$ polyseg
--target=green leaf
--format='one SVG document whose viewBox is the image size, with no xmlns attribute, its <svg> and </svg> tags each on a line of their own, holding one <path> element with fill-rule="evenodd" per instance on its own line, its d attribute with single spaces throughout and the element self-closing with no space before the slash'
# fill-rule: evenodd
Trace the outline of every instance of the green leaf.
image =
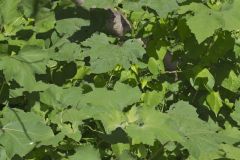
<svg viewBox="0 0 240 160">
<path fill-rule="evenodd" d="M 159 17 L 166 17 L 168 13 L 173 12 L 173 11 L 178 9 L 178 5 L 176 1 L 174 0 L 167 0 L 169 1 L 161 0 L 137 0 L 139 1 L 131 0 L 127 0 L 123 2 L 124 9 L 125 8 L 131 10 L 137 11 L 142 10 L 142 7 L 145 6 L 149 7 L 154 10 L 158 13 Z"/>
<path fill-rule="evenodd" d="M 240 115 L 239 85 L 240 57 L 239 12 L 240 4 L 239 0 L 82 0 L 0 0 L 0 160 L 21 159 L 55 159 L 60 160 L 75 159 L 79 160 L 116 159 L 123 160 L 144 159 L 148 160 L 171 159 L 207 160 L 218 159 L 239 159 Z M 164 58 L 169 51 L 174 53 L 174 61 L 178 62 L 177 83 L 174 79 L 174 74 L 165 71 Z M 119 37 L 113 35 L 109 32 L 116 27 L 120 19 L 125 26 L 131 25 L 131 32 Z M 113 27 L 107 25 L 108 21 Z"/>
<path fill-rule="evenodd" d="M 2 144 L 6 150 L 8 156 L 11 158 L 16 154 L 20 156 L 24 156 L 34 148 L 36 144 L 49 138 L 53 137 L 54 135 L 50 127 L 46 126 L 44 120 L 37 115 L 33 113 L 26 113 L 21 110 L 17 109 L 11 109 L 7 107 L 6 106 L 2 113 L 3 117 L 1 119 L 0 117 L 0 121 L 2 125 L 0 131 L 0 144 Z"/>
<path fill-rule="evenodd" d="M 222 144 L 222 148 L 226 154 L 226 158 L 233 159 L 238 159 L 240 156 L 240 148 L 225 144 Z"/>
<path fill-rule="evenodd" d="M 90 56 L 90 60 L 91 68 L 92 73 L 102 73 L 110 71 L 116 67 L 118 65 L 122 65 L 125 69 L 129 69 L 132 63 L 133 64 L 139 64 L 138 59 L 142 58 L 142 57 L 145 52 L 145 51 L 140 42 L 136 40 L 127 40 L 122 46 L 110 44 L 109 42 L 113 39 L 108 37 L 104 34 L 94 34 L 93 36 L 82 43 L 82 45 L 90 47 L 90 49 L 85 51 L 85 57 Z"/>
<path fill-rule="evenodd" d="M 208 69 L 204 68 L 203 70 L 199 71 L 196 75 L 192 81 L 191 79 L 191 83 L 196 90 L 199 90 L 206 89 L 210 91 L 212 90 L 215 84 L 215 80 L 213 76 L 209 71 Z"/>
<path fill-rule="evenodd" d="M 209 119 L 209 122 L 202 121 L 202 120 L 198 118 L 198 115 L 195 108 L 188 103 L 183 101 L 179 101 L 171 106 L 170 108 L 169 115 L 171 118 L 177 125 L 176 127 L 186 140 L 181 143 L 185 148 L 187 148 L 191 156 L 192 156 L 196 159 L 201 159 L 208 160 L 210 156 L 211 158 L 212 159 L 219 158 L 219 153 L 220 145 L 224 140 L 221 135 L 218 135 L 217 132 L 220 128 L 212 122 Z"/>
<path fill-rule="evenodd" d="M 105 0 L 99 1 L 91 0 L 87 0 L 86 2 L 85 0 L 82 6 L 88 8 L 114 8 L 112 7 L 117 6 L 118 2 L 117 4 L 118 0 Z"/>
<path fill-rule="evenodd" d="M 15 58 L 22 62 L 24 62 L 31 65 L 31 67 L 35 73 L 40 74 L 45 74 L 46 72 L 46 63 L 47 63 L 49 59 L 49 55 L 47 51 L 35 46 L 25 46 L 19 53 L 17 57 Z"/>
<path fill-rule="evenodd" d="M 131 155 L 129 152 L 125 151 L 118 157 L 119 159 L 120 160 L 134 160 L 137 159 L 132 156 Z"/>
<path fill-rule="evenodd" d="M 235 105 L 234 110 L 234 111 L 231 115 L 231 116 L 238 124 L 239 126 L 240 124 L 240 99 L 236 100 L 234 107 Z"/>
<path fill-rule="evenodd" d="M 10 159 L 7 155 L 6 151 L 1 145 L 0 148 L 0 160 L 10 160 Z"/>
<path fill-rule="evenodd" d="M 29 64 L 22 62 L 21 61 L 16 59 L 14 55 L 13 57 L 3 57 L 0 62 L 0 70 L 3 70 L 4 75 L 7 81 L 11 81 L 14 80 L 21 86 L 28 90 L 30 90 L 36 83 L 34 72 L 34 71 Z"/>
<path fill-rule="evenodd" d="M 114 87 L 113 91 L 109 90 L 111 91 L 101 88 L 97 88 L 93 90 L 93 91 L 86 94 L 79 100 L 79 107 L 82 112 L 96 120 L 101 120 L 107 133 L 109 133 L 119 127 L 123 128 L 124 127 L 127 120 L 126 116 L 123 114 L 122 110 L 126 107 L 135 103 L 139 101 L 141 96 L 141 92 L 140 91 L 137 87 L 133 88 L 125 84 L 119 83 L 117 83 Z M 129 94 L 124 94 L 127 92 Z"/>
<path fill-rule="evenodd" d="M 53 85 L 49 85 L 49 86 L 44 92 L 40 93 L 40 101 L 45 104 L 58 110 L 63 110 L 61 109 L 66 108 L 69 106 L 75 107 L 78 105 L 79 101 L 80 98 L 81 100 L 82 94 L 82 89 L 78 87 L 75 87 L 64 89 L 60 87 Z"/>
<path fill-rule="evenodd" d="M 79 110 L 75 109 L 71 108 L 73 109 L 68 109 L 58 112 L 59 111 L 54 112 L 53 111 L 49 117 L 49 118 L 52 123 L 57 124 L 60 131 L 61 131 L 60 135 L 61 134 L 70 138 L 78 142 L 81 138 L 81 133 L 78 127 L 84 123 L 82 121 L 89 118 L 93 118 L 91 116 Z M 71 125 L 68 124 L 71 123 Z"/>
<path fill-rule="evenodd" d="M 84 145 L 86 146 L 82 146 L 78 148 L 77 147 L 76 153 L 73 155 L 68 157 L 69 159 L 70 160 L 101 160 L 100 156 L 99 151 L 92 146 L 90 145 Z"/>
<path fill-rule="evenodd" d="M 34 17 L 38 11 L 38 10 L 35 9 L 37 8 L 41 8 L 47 5 L 48 3 L 49 5 L 50 0 L 21 0 L 21 3 L 19 4 L 19 8 L 21 8 L 21 10 L 24 14 L 25 16 L 29 18 L 30 17 Z"/>
<path fill-rule="evenodd" d="M 134 123 L 130 124 L 125 130 L 128 135 L 132 138 L 132 144 L 138 144 L 142 143 L 144 144 L 153 145 L 155 141 L 155 140 L 159 140 L 163 144 L 169 141 L 176 141 L 181 142 L 183 139 L 179 133 L 177 131 L 177 126 L 169 121 L 169 116 L 166 114 L 164 114 L 155 110 L 151 108 L 143 108 L 139 110 L 139 120 Z"/>
<path fill-rule="evenodd" d="M 217 116 L 219 112 L 223 105 L 222 100 L 220 96 L 219 92 L 215 92 L 213 91 L 207 96 L 206 100 L 210 108 L 215 114 Z"/>
<path fill-rule="evenodd" d="M 221 85 L 223 87 L 235 93 L 239 91 L 240 85 L 240 76 L 237 76 L 233 70 L 232 69 L 229 73 L 228 77 L 224 79 Z"/>
<path fill-rule="evenodd" d="M 20 6 L 23 11 L 24 15 L 27 17 L 29 17 L 33 15 L 34 13 L 34 5 L 36 8 L 36 6 L 38 2 L 35 0 L 21 0 Z"/>
<path fill-rule="evenodd" d="M 120 156 L 124 154 L 124 151 L 126 151 L 130 149 L 130 148 L 129 144 L 117 143 L 118 144 L 113 144 L 112 147 L 111 147 L 115 155 Z"/>
<path fill-rule="evenodd" d="M 35 31 L 38 32 L 46 32 L 54 28 L 55 22 L 56 22 L 55 17 L 55 16 L 54 12 L 47 8 L 41 7 L 43 8 L 39 8 L 39 12 L 38 10 L 36 17 L 35 15 Z"/>
<path fill-rule="evenodd" d="M 203 42 L 208 37 L 212 36 L 217 29 L 221 28 L 224 30 L 235 31 L 239 30 L 240 22 L 240 20 L 236 17 L 238 17 L 239 13 L 238 11 L 240 6 L 240 2 L 238 1 L 233 1 L 232 3 L 230 2 L 225 2 L 226 7 L 223 7 L 220 11 L 216 11 L 212 9 L 211 9 L 204 5 L 199 3 L 191 3 L 190 5 L 186 5 L 182 6 L 180 12 L 178 13 L 185 13 L 188 11 L 193 11 L 195 16 L 191 16 L 187 18 L 187 23 L 189 26 L 191 30 L 195 35 L 199 43 Z M 229 3 L 231 4 L 226 4 Z M 207 23 L 207 28 L 206 26 Z"/>
<path fill-rule="evenodd" d="M 127 80 L 132 80 L 137 81 L 137 77 L 136 77 L 135 73 L 130 70 L 125 70 L 121 72 L 121 74 L 120 81 L 123 82 Z"/>
<path fill-rule="evenodd" d="M 20 0 L 0 0 L 0 17 L 2 18 L 3 24 L 7 25 L 11 23 L 16 22 L 18 18 L 21 18 L 20 9 L 19 11 L 18 6 L 20 2 Z"/>
<path fill-rule="evenodd" d="M 62 61 L 71 62 L 77 60 L 82 60 L 83 58 L 83 57 L 81 53 L 81 49 L 80 45 L 79 45 L 75 43 L 71 43 L 68 41 L 64 41 L 59 47 L 58 45 L 57 47 L 59 51 L 54 53 L 54 54 L 51 55 L 52 60 L 60 61 L 64 62 Z M 51 49 L 55 50 L 57 48 L 55 48 L 56 46 L 55 46 Z"/>
<path fill-rule="evenodd" d="M 97 88 L 93 90 L 93 91 L 86 94 L 80 99 L 79 107 L 81 107 L 88 104 L 88 105 L 97 106 L 104 106 L 117 108 L 121 110 L 126 107 L 135 103 L 139 101 L 141 96 L 141 93 L 138 87 L 136 87 L 132 88 L 131 86 L 121 83 L 117 82 L 119 83 L 116 83 L 113 90 L 107 90 L 103 88 Z"/>
<path fill-rule="evenodd" d="M 102 123 L 107 134 L 111 134 L 110 133 L 118 128 L 124 128 L 126 124 L 127 119 L 126 117 L 120 109 L 113 106 L 109 106 L 110 105 L 106 106 L 87 106 L 80 111 L 82 112 L 96 120 L 100 120 Z M 109 114 L 110 113 L 112 114 Z"/>
<path fill-rule="evenodd" d="M 154 91 L 150 92 L 147 92 L 144 96 L 143 98 L 144 104 L 145 105 L 149 107 L 154 107 L 160 104 L 163 104 L 164 102 L 165 95 L 164 92 L 161 92 Z"/>
<path fill-rule="evenodd" d="M 56 21 L 56 27 L 55 27 L 58 33 L 63 36 L 63 35 L 67 35 L 70 36 L 74 34 L 76 32 L 82 29 L 81 28 L 81 27 L 86 26 L 90 25 L 89 24 L 89 21 L 79 18 L 66 18 L 68 19 L 63 19 Z"/>
<path fill-rule="evenodd" d="M 35 91 L 39 91 L 44 90 L 45 87 L 46 89 L 46 84 L 45 84 L 40 81 L 36 82 L 35 74 L 42 74 L 46 73 L 46 64 L 49 59 L 48 54 L 48 52 L 37 47 L 29 46 L 25 46 L 19 53 L 19 55 L 5 56 L 1 58 L 0 65 L 0 70 L 3 70 L 3 73 L 7 82 L 10 82 L 14 80 L 22 87 L 24 88 L 24 91 L 31 91 L 29 92 Z"/>
<path fill-rule="evenodd" d="M 108 134 L 109 133 L 119 127 L 123 127 L 126 120 L 126 118 L 122 111 L 122 109 L 139 101 L 141 94 L 140 90 L 137 87 L 133 88 L 127 85 L 118 82 L 115 86 L 113 91 L 100 88 L 96 88 L 92 91 L 86 94 L 81 94 L 82 90 L 78 88 L 63 89 L 59 87 L 53 86 L 49 88 L 44 92 L 40 94 L 40 101 L 45 104 L 51 106 L 59 111 L 70 106 L 79 108 L 79 112 L 73 113 L 64 118 L 68 112 L 65 111 L 59 115 L 55 115 L 59 119 L 58 121 L 54 120 L 59 125 L 61 118 L 61 122 L 65 122 L 65 120 L 71 122 L 76 126 L 80 124 L 75 124 L 75 123 L 83 120 L 88 118 L 92 118 L 96 120 L 101 120 Z M 129 94 L 124 94 L 127 92 Z M 76 119 L 71 119 L 74 117 Z M 73 116 L 72 118 L 69 117 Z"/>
<path fill-rule="evenodd" d="M 157 60 L 152 57 L 150 57 L 148 63 L 148 67 L 150 71 L 153 75 L 157 75 L 161 73 L 160 72 L 164 71 L 164 66 L 163 61 Z"/>
</svg>

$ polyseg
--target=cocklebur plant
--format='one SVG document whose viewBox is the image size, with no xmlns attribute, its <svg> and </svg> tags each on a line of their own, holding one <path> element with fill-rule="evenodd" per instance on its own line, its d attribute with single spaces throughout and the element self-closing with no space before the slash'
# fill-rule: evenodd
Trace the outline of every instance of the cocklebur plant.
<svg viewBox="0 0 240 160">
<path fill-rule="evenodd" d="M 78 1 L 79 7 L 69 0 L 43 0 L 37 1 L 17 0 L 0 0 L 0 17 L 1 21 L 0 52 L 0 160 L 23 159 L 29 160 L 36 159 L 102 160 L 119 159 L 127 160 L 156 159 L 179 159 L 183 160 L 192 159 L 201 160 L 230 159 L 239 160 L 240 110 L 240 69 L 239 60 L 240 54 L 238 33 L 240 24 L 239 16 L 240 1 L 234 0 L 225 5 L 225 1 L 216 1 L 222 3 L 222 9 L 207 6 L 206 1 L 181 0 L 92 0 Z M 176 72 L 177 78 L 173 79 Z"/>
</svg>

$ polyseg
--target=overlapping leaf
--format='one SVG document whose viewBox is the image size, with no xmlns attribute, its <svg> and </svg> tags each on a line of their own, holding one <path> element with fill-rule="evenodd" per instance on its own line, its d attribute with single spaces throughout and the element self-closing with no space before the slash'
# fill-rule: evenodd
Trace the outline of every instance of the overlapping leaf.
<svg viewBox="0 0 240 160">
<path fill-rule="evenodd" d="M 231 91 L 236 93 L 237 92 L 239 91 L 240 85 L 240 76 L 237 76 L 235 72 L 231 70 L 228 77 L 224 79 L 224 80 L 221 85 L 223 87 Z"/>
<path fill-rule="evenodd" d="M 24 113 L 22 110 L 16 109 L 5 108 L 2 113 L 4 117 L 0 119 L 1 125 L 2 125 L 0 131 L 0 144 L 2 144 L 6 150 L 8 156 L 13 157 L 16 153 L 20 156 L 24 156 L 25 155 L 34 148 L 37 143 L 38 143 L 54 136 L 54 135 L 50 127 L 46 126 L 46 125 L 43 119 L 33 113 Z"/>
<path fill-rule="evenodd" d="M 225 7 L 224 7 L 219 11 L 213 10 L 202 4 L 196 3 L 191 3 L 190 5 L 186 5 L 181 7 L 180 13 L 184 13 L 188 11 L 192 11 L 194 12 L 194 16 L 187 18 L 187 22 L 191 30 L 195 35 L 199 43 L 203 42 L 205 39 L 213 35 L 216 30 L 220 28 L 224 30 L 235 31 L 239 30 L 240 22 L 238 18 L 239 13 L 238 11 L 240 6 L 240 2 L 235 0 L 230 4 L 226 4 L 229 2 L 226 2 Z M 207 28 L 206 26 L 207 23 Z"/>
<path fill-rule="evenodd" d="M 84 146 L 77 148 L 76 153 L 74 155 L 70 156 L 69 157 L 70 160 L 98 160 L 102 159 L 100 157 L 100 155 L 97 149 L 96 150 L 93 146 L 89 145 L 85 145 L 87 146 Z"/>
<path fill-rule="evenodd" d="M 176 124 L 172 123 L 169 120 L 169 116 L 165 114 L 156 111 L 156 110 L 149 108 L 144 108 L 139 110 L 139 120 L 134 123 L 130 124 L 126 129 L 126 133 L 132 138 L 132 143 L 134 144 L 138 144 L 142 143 L 144 144 L 153 145 L 155 141 L 155 140 L 159 140 L 163 144 L 169 141 L 176 141 L 180 142 L 184 140 L 183 139 L 181 135 L 177 132 L 177 128 Z"/>
<path fill-rule="evenodd" d="M 95 34 L 90 38 L 88 39 L 84 42 L 81 44 L 83 45 L 90 48 L 89 50 L 85 50 L 85 56 L 89 56 L 90 58 L 91 69 L 92 73 L 102 73 L 110 71 L 116 67 L 116 65 L 121 65 L 125 68 L 128 69 L 131 65 L 132 64 L 138 64 L 138 59 L 142 58 L 142 57 L 145 52 L 144 48 L 142 47 L 141 43 L 136 40 L 129 40 L 120 46 L 121 45 L 114 45 L 109 43 L 114 39 L 108 37 L 104 34 Z"/>
<path fill-rule="evenodd" d="M 205 160 L 214 159 L 239 159 L 240 116 L 239 93 L 239 32 L 239 13 L 240 3 L 236 0 L 224 2 L 218 1 L 191 3 L 185 0 L 79 0 L 8 0 L 0 0 L 0 97 L 1 101 L 0 110 L 0 159 L 6 160 L 15 159 L 80 159 L 88 160 L 109 159 L 197 159 Z M 108 15 L 107 9 L 113 9 L 127 15 L 131 21 L 131 33 L 121 37 L 106 34 L 104 18 L 110 18 L 115 24 L 116 14 Z M 173 52 L 173 59 L 179 64 L 176 72 L 164 71 L 166 64 L 156 58 L 163 59 L 167 50 Z M 210 111 L 203 107 L 203 103 L 212 110 Z M 100 12 L 105 12 L 101 18 Z M 222 5 L 218 9 L 215 5 Z M 91 33 L 96 31 L 105 33 Z M 195 35 L 197 42 L 191 33 Z M 78 1 L 81 5 L 74 3 Z M 179 7 L 180 11 L 176 12 Z"/>
<path fill-rule="evenodd" d="M 173 12 L 173 11 L 178 9 L 178 4 L 176 0 L 170 0 L 166 1 L 162 0 L 142 0 L 138 1 L 132 0 L 127 0 L 123 2 L 124 7 L 130 10 L 140 10 L 145 6 L 149 7 L 157 12 L 160 17 L 166 17 L 168 13 Z"/>
<path fill-rule="evenodd" d="M 203 121 L 199 119 L 195 109 L 194 108 L 194 107 L 185 102 L 181 101 L 171 106 L 171 110 L 169 111 L 169 115 L 171 118 L 177 125 L 178 130 L 183 134 L 186 139 L 185 140 L 182 144 L 182 145 L 188 149 L 190 154 L 196 159 L 207 159 L 210 157 L 219 157 L 220 144 L 223 142 L 221 135 L 218 135 L 217 132 L 220 128 L 212 122 L 210 120 L 208 123 Z"/>
</svg>

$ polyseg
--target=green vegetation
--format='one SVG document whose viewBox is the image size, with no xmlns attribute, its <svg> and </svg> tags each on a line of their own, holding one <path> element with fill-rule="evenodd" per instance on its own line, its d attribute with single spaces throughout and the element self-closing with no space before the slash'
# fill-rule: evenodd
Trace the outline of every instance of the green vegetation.
<svg viewBox="0 0 240 160">
<path fill-rule="evenodd" d="M 234 0 L 72 0 L 0 0 L 0 160 L 133 160 L 240 160 L 240 32 L 240 0 Z"/>
</svg>

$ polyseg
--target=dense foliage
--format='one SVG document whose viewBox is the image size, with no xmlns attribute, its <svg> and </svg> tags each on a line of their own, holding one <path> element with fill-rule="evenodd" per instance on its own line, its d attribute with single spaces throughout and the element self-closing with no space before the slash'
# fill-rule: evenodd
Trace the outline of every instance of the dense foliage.
<svg viewBox="0 0 240 160">
<path fill-rule="evenodd" d="M 0 160 L 31 160 L 101 160 L 135 160 L 139 159 L 152 160 L 185 160 L 240 159 L 240 35 L 240 0 L 79 0 L 0 0 Z M 113 19 L 112 28 L 106 25 L 109 21 L 109 17 Z M 121 31 L 113 31 L 117 26 L 123 27 Z"/>
</svg>

